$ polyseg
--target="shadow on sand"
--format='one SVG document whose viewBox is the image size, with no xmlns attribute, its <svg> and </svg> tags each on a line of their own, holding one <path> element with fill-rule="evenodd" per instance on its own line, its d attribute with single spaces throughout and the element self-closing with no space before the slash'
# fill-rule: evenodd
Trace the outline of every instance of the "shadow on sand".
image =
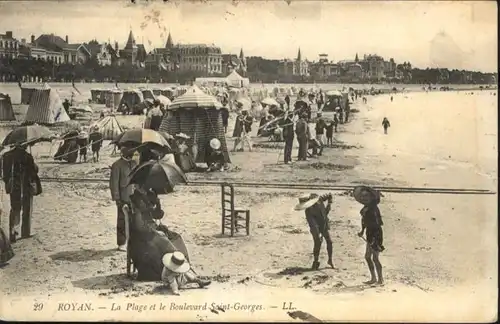
<svg viewBox="0 0 500 324">
<path fill-rule="evenodd" d="M 88 249 L 83 249 L 76 251 L 65 251 L 56 253 L 51 255 L 50 258 L 55 261 L 55 260 L 64 261 L 75 262 L 94 261 L 98 261 L 103 259 L 114 255 L 119 252 L 115 249 L 100 250 Z"/>
<path fill-rule="evenodd" d="M 134 280 L 130 279 L 126 274 L 111 274 L 113 275 L 100 276 L 92 277 L 74 281 L 72 282 L 73 286 L 79 288 L 89 290 L 101 290 L 105 289 L 118 290 L 124 290 L 130 288 L 134 286 Z"/>
</svg>

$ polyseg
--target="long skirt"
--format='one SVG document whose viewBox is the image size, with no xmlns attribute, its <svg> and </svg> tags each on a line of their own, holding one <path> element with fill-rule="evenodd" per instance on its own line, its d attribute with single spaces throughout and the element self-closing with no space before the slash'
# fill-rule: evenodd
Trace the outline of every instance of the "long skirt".
<svg viewBox="0 0 500 324">
<path fill-rule="evenodd" d="M 14 257 L 14 255 L 15 255 L 11 246 L 9 237 L 4 233 L 3 229 L 0 228 L 0 266 L 6 263 Z"/>
<path fill-rule="evenodd" d="M 163 235 L 155 231 L 142 236 L 141 233 L 132 233 L 129 241 L 132 260 L 138 272 L 138 280 L 143 281 L 161 281 L 161 276 L 163 268 L 162 257 L 167 253 L 171 253 L 178 251 L 185 253 L 187 259 L 187 250 L 181 236 L 175 232 L 167 231 L 162 231 L 166 235 Z M 161 231 L 162 228 L 157 229 Z"/>
</svg>

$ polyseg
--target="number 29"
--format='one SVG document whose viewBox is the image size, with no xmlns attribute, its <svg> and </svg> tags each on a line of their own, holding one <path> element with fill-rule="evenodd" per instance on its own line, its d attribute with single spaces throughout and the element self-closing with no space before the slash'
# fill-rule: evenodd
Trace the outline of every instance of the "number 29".
<svg viewBox="0 0 500 324">
<path fill-rule="evenodd" d="M 44 305 L 42 304 L 44 303 L 35 303 L 33 306 L 33 310 L 36 311 L 40 311 L 42 310 Z"/>
</svg>

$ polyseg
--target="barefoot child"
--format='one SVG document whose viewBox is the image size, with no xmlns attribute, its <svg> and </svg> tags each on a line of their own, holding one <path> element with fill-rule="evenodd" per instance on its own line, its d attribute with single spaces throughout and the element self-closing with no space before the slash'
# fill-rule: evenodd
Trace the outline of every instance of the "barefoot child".
<svg viewBox="0 0 500 324">
<path fill-rule="evenodd" d="M 362 219 L 362 229 L 357 235 L 362 238 L 366 228 L 366 244 L 365 259 L 368 265 L 371 277 L 365 284 L 375 284 L 373 283 L 383 284 L 382 266 L 379 259 L 379 253 L 384 251 L 382 226 L 383 224 L 379 208 L 377 206 L 380 201 L 380 194 L 376 191 L 368 187 L 362 186 L 354 188 L 354 196 L 356 200 L 364 205 L 360 212 Z M 376 273 L 379 276 L 377 281 Z"/>
</svg>

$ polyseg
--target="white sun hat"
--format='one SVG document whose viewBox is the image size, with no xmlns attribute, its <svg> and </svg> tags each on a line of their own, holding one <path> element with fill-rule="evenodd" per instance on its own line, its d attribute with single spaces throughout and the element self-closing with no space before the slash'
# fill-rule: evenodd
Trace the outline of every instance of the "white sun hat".
<svg viewBox="0 0 500 324">
<path fill-rule="evenodd" d="M 212 149 L 216 150 L 220 149 L 221 145 L 221 142 L 216 138 L 212 138 L 214 139 L 211 139 L 209 144 Z"/>
<path fill-rule="evenodd" d="M 189 263 L 182 252 L 176 251 L 177 252 L 169 253 L 165 254 L 162 259 L 162 262 L 165 267 L 170 270 L 177 273 L 184 273 L 190 270 L 190 265 Z"/>
<path fill-rule="evenodd" d="M 297 211 L 304 210 L 314 205 L 319 199 L 318 195 L 316 194 L 307 194 L 303 195 L 298 198 L 299 202 L 295 207 L 294 209 Z"/>
</svg>

